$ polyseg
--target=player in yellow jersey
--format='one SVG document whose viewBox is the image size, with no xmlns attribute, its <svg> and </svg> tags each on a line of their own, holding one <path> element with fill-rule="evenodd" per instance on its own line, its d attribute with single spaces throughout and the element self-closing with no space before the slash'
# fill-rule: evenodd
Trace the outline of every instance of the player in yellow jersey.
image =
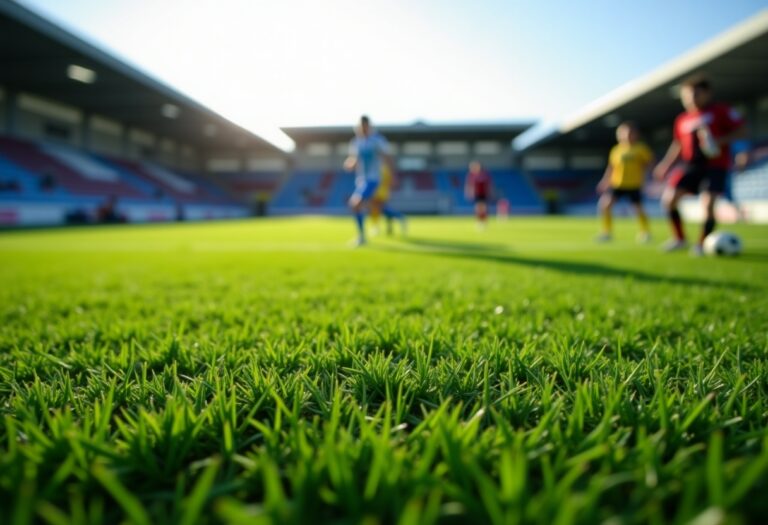
<svg viewBox="0 0 768 525">
<path fill-rule="evenodd" d="M 640 231 L 637 238 L 639 242 L 646 243 L 651 240 L 648 218 L 643 208 L 641 192 L 647 173 L 654 159 L 652 151 L 639 138 L 638 128 L 631 122 L 624 122 L 617 127 L 616 134 L 618 143 L 612 148 L 609 157 L 609 161 L 602 179 L 597 186 L 597 190 L 601 195 L 598 205 L 602 221 L 602 233 L 596 238 L 600 242 L 606 242 L 612 240 L 612 208 L 619 199 L 627 197 L 636 211 L 640 225 Z"/>
<path fill-rule="evenodd" d="M 372 223 L 372 229 L 374 234 L 378 233 L 378 226 L 383 207 L 388 201 L 390 197 L 390 193 L 392 182 L 392 176 L 391 169 L 385 165 L 381 166 L 379 184 L 376 191 L 373 196 L 371 202 L 370 216 Z M 388 228 L 391 228 L 391 221 L 388 220 Z"/>
<path fill-rule="evenodd" d="M 388 165 L 383 164 L 380 171 L 379 185 L 371 200 L 370 215 L 373 227 L 373 234 L 378 233 L 378 224 L 380 216 L 384 214 L 387 220 L 387 233 L 391 235 L 393 232 L 392 219 L 398 219 L 401 224 L 402 233 L 404 234 L 406 229 L 405 217 L 402 213 L 392 210 L 387 204 L 390 198 L 390 194 L 393 183 L 393 175 L 392 171 Z"/>
</svg>

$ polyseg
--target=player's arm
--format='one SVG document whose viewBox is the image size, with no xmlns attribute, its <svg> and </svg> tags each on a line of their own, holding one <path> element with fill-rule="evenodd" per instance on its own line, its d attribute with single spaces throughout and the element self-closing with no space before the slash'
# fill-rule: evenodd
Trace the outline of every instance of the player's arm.
<svg viewBox="0 0 768 525">
<path fill-rule="evenodd" d="M 357 168 L 358 156 L 358 150 L 353 140 L 349 143 L 348 155 L 343 164 L 344 170 L 347 171 L 353 171 Z"/>
<path fill-rule="evenodd" d="M 732 145 L 734 153 L 733 164 L 736 172 L 740 172 L 744 171 L 751 161 L 752 153 L 751 155 L 750 146 L 748 140 L 737 139 Z"/>
<path fill-rule="evenodd" d="M 353 171 L 356 169 L 357 165 L 357 156 L 355 155 L 349 155 L 345 160 L 343 166 L 345 171 Z"/>
<path fill-rule="evenodd" d="M 679 140 L 673 140 L 670 145 L 664 157 L 653 170 L 653 176 L 659 180 L 664 179 L 674 163 L 678 160 L 681 152 L 681 146 Z"/>
<path fill-rule="evenodd" d="M 598 183 L 596 187 L 597 193 L 601 194 L 608 190 L 610 186 L 610 182 L 613 170 L 613 166 L 609 163 L 606 167 L 604 174 L 602 178 Z"/>
</svg>

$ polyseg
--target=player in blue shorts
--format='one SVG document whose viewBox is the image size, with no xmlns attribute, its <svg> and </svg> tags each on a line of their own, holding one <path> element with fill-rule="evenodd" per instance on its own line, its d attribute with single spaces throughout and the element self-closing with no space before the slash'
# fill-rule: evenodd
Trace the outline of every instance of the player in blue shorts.
<svg viewBox="0 0 768 525">
<path fill-rule="evenodd" d="M 355 171 L 355 189 L 348 202 L 354 214 L 358 230 L 358 237 L 355 244 L 359 246 L 365 243 L 364 222 L 364 208 L 371 201 L 379 185 L 382 161 L 386 163 L 394 174 L 395 168 L 389 144 L 383 136 L 374 130 L 367 116 L 362 116 L 358 125 L 355 130 L 355 137 L 351 141 L 349 147 L 349 154 L 344 163 L 344 169 L 348 171 Z"/>
</svg>

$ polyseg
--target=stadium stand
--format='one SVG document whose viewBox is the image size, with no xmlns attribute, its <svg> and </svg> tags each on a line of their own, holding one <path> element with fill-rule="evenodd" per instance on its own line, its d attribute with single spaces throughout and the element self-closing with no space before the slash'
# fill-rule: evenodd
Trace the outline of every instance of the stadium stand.
<svg viewBox="0 0 768 525">
<path fill-rule="evenodd" d="M 230 194 L 236 198 L 247 200 L 251 199 L 254 194 L 264 194 L 272 198 L 279 188 L 282 178 L 282 174 L 274 172 L 226 172 L 216 174 L 216 182 Z"/>
<path fill-rule="evenodd" d="M 733 195 L 736 201 L 741 202 L 768 200 L 768 141 L 754 146 L 751 155 L 751 159 L 741 172 L 735 173 L 733 179 Z"/>
<path fill-rule="evenodd" d="M 567 169 L 565 170 L 529 170 L 529 175 L 533 181 L 533 183 L 540 195 L 551 193 L 556 193 L 559 201 L 563 206 L 578 205 L 589 205 L 598 203 L 595 188 L 603 173 L 593 170 L 579 170 Z"/>
<path fill-rule="evenodd" d="M 465 200 L 463 186 L 468 163 L 478 157 L 498 181 L 500 192 L 511 201 L 514 213 L 539 213 L 542 209 L 541 200 L 528 180 L 513 165 L 510 141 L 530 126 L 532 122 L 519 122 L 504 124 L 469 124 L 435 125 L 419 122 L 409 125 L 382 126 L 377 128 L 393 146 L 398 169 L 391 195 L 392 207 L 409 214 L 472 213 L 472 203 Z M 272 211 L 279 214 L 296 213 L 347 213 L 346 203 L 354 187 L 354 175 L 340 171 L 347 150 L 346 145 L 352 136 L 352 126 L 330 126 L 282 128 L 297 144 L 294 160 L 295 168 L 270 204 Z"/>
<path fill-rule="evenodd" d="M 403 171 L 398 173 L 398 175 L 393 186 L 394 192 L 407 190 L 415 192 L 430 191 L 434 191 L 436 187 L 434 176 L 432 172 L 428 171 Z"/>
<path fill-rule="evenodd" d="M 514 214 L 526 214 L 541 213 L 543 209 L 542 200 L 537 190 L 519 170 L 503 169 L 489 169 L 488 171 L 492 178 L 494 189 L 494 199 L 504 198 L 508 200 L 510 205 L 510 212 Z M 464 192 L 464 183 L 466 175 L 466 169 L 443 169 L 435 171 L 437 189 L 445 194 L 451 203 L 451 209 L 456 213 L 471 213 L 473 204 L 466 199 Z"/>
<path fill-rule="evenodd" d="M 126 210 L 127 218 L 133 220 L 173 220 L 183 216 L 189 218 L 204 218 L 242 216 L 247 211 L 213 182 L 199 175 L 188 173 L 182 174 L 147 161 L 131 161 L 93 154 L 63 144 L 43 143 L 0 135 L 0 224 L 18 224 L 26 215 L 16 207 L 49 206 L 44 212 L 31 214 L 41 223 L 66 222 L 66 217 L 77 209 L 83 221 L 92 220 L 97 208 L 108 199 L 116 199 Z M 152 207 L 151 211 L 138 211 L 148 206 Z M 190 209 L 181 209 L 184 204 Z"/>
<path fill-rule="evenodd" d="M 441 169 L 435 170 L 402 171 L 398 173 L 391 194 L 392 206 L 408 213 L 470 213 L 473 205 L 464 197 L 464 180 L 466 169 Z M 317 171 L 305 170 L 292 173 L 270 204 L 273 212 L 279 214 L 322 212 L 327 213 L 343 213 L 347 211 L 346 202 L 354 187 L 354 175 L 342 171 L 322 170 Z M 506 197 L 510 202 L 513 213 L 541 213 L 543 204 L 536 191 L 518 170 L 491 170 L 498 197 Z"/>
<path fill-rule="evenodd" d="M 272 209 L 284 212 L 311 210 L 316 211 L 324 206 L 329 194 L 329 190 L 333 183 L 334 175 L 331 171 L 296 171 L 284 184 L 271 203 Z"/>
<path fill-rule="evenodd" d="M 139 189 L 125 182 L 117 172 L 80 153 L 68 148 L 51 146 L 43 147 L 31 142 L 8 137 L 0 137 L 0 155 L 6 162 L 15 165 L 17 169 L 26 173 L 25 182 L 37 179 L 37 194 L 46 194 L 48 190 L 60 189 L 70 195 L 97 196 L 111 195 L 130 198 L 144 198 L 148 197 Z"/>
<path fill-rule="evenodd" d="M 0 221 L 5 225 L 48 225 L 64 223 L 73 214 L 83 218 L 93 217 L 99 208 L 114 202 L 122 215 L 133 221 L 243 217 L 251 211 L 238 197 L 208 176 L 210 160 L 233 155 L 252 161 L 259 158 L 284 159 L 285 152 L 188 97 L 154 79 L 17 2 L 0 2 L 0 43 L 4 44 L 0 60 Z"/>
<path fill-rule="evenodd" d="M 538 213 L 542 211 L 542 201 L 540 193 L 535 186 L 523 173 L 517 170 L 492 170 L 490 172 L 499 197 L 503 196 L 509 201 L 512 213 Z"/>
<path fill-rule="evenodd" d="M 153 188 L 152 195 L 159 200 L 169 200 L 182 203 L 201 202 L 220 202 L 221 199 L 214 197 L 197 184 L 167 169 L 152 163 L 111 158 L 110 162 L 121 167 Z"/>
<path fill-rule="evenodd" d="M 132 161 L 91 154 L 68 146 L 55 144 L 41 144 L 20 139 L 0 136 L 0 180 L 14 183 L 22 190 L 21 195 L 54 194 L 73 196 L 112 196 L 128 199 L 150 201 L 163 200 L 167 202 L 232 204 L 234 200 L 212 181 L 192 173 L 181 174 L 153 163 L 144 161 Z"/>
</svg>

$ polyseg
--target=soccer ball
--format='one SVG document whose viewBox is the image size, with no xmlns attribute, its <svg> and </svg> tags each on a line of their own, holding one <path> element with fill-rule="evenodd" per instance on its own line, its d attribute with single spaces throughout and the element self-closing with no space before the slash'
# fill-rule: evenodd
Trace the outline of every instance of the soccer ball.
<svg viewBox="0 0 768 525">
<path fill-rule="evenodd" d="M 737 255 L 742 252 L 742 244 L 740 238 L 733 233 L 725 232 L 713 232 L 705 238 L 703 246 L 704 252 L 709 255 L 713 255 L 717 256 L 722 255 L 732 256 Z"/>
</svg>

